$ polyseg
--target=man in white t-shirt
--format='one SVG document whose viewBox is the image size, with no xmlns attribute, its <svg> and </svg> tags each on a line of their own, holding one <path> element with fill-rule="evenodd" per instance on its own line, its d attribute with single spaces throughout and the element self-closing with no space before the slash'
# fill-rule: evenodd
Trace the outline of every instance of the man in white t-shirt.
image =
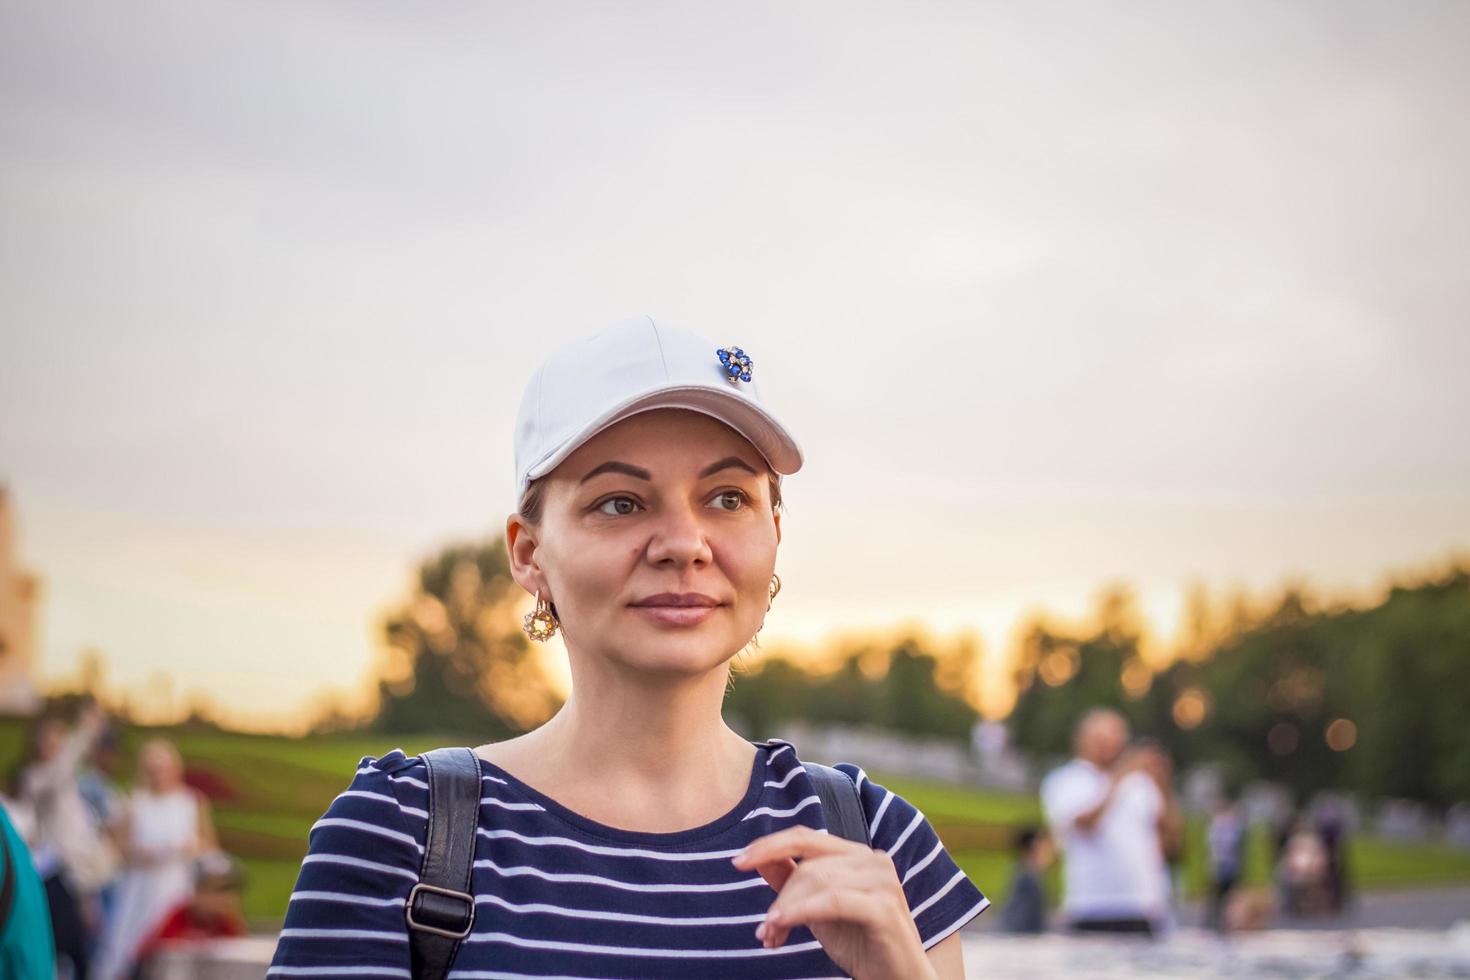
<svg viewBox="0 0 1470 980">
<path fill-rule="evenodd" d="M 1062 914 L 1075 930 L 1153 934 L 1167 910 L 1167 877 L 1159 831 L 1165 805 L 1157 783 L 1134 762 L 1120 760 L 1129 738 L 1128 724 L 1116 711 L 1098 708 L 1085 715 L 1074 732 L 1074 759 L 1048 775 L 1041 786 L 1042 802 L 1048 824 L 1065 857 Z"/>
</svg>

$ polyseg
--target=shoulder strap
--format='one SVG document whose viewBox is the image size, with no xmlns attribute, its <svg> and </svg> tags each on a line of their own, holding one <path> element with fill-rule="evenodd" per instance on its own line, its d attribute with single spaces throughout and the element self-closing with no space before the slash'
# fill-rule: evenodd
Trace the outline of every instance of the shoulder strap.
<svg viewBox="0 0 1470 980">
<path fill-rule="evenodd" d="M 409 929 L 413 980 L 441 980 L 446 976 L 461 943 L 472 929 L 475 911 L 474 898 L 470 890 L 475 840 L 481 793 L 480 766 L 474 751 L 466 746 L 434 749 L 420 755 L 427 767 L 429 791 L 427 834 L 420 880 L 411 891 L 405 906 L 405 918 Z"/>
<path fill-rule="evenodd" d="M 803 760 L 803 765 L 819 796 L 829 831 L 845 839 L 866 845 L 870 845 L 867 823 L 857 786 L 847 774 L 837 769 Z"/>
</svg>

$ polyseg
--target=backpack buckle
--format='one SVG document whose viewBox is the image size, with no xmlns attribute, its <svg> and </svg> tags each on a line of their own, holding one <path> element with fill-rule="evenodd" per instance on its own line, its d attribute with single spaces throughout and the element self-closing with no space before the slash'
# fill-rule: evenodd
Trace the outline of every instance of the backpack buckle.
<svg viewBox="0 0 1470 980">
<path fill-rule="evenodd" d="M 413 887 L 406 901 L 405 918 L 410 928 L 458 940 L 466 938 L 472 930 L 475 914 L 474 897 L 467 893 L 420 882 Z M 420 907 L 419 900 L 424 892 L 463 902 L 465 906 L 463 910 L 456 910 L 441 902 L 430 900 L 434 904 Z M 416 912 L 435 923 L 420 921 L 415 918 Z M 462 929 L 454 928 L 463 921 Z"/>
</svg>

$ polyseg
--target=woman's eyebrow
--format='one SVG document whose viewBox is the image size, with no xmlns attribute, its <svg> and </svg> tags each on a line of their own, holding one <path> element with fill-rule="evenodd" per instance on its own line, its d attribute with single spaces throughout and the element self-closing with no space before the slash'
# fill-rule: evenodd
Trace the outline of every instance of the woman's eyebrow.
<svg viewBox="0 0 1470 980">
<path fill-rule="evenodd" d="M 650 471 L 618 461 L 608 461 L 594 468 L 583 477 L 580 483 L 585 483 L 600 474 L 613 472 L 622 473 L 646 481 L 650 481 L 652 477 Z"/>
<path fill-rule="evenodd" d="M 607 461 L 592 469 L 581 479 L 580 483 L 585 483 L 598 475 L 605 473 L 622 473 L 646 481 L 651 481 L 652 475 L 648 470 L 618 461 Z M 741 468 L 752 475 L 759 475 L 758 471 L 744 460 L 737 456 L 729 456 L 710 465 L 699 473 L 699 478 L 703 479 L 728 468 Z"/>
<path fill-rule="evenodd" d="M 712 475 L 724 469 L 733 467 L 743 469 L 753 475 L 760 475 L 753 467 L 742 459 L 736 456 L 729 456 L 715 463 L 701 471 L 699 475 L 701 479 Z"/>
</svg>

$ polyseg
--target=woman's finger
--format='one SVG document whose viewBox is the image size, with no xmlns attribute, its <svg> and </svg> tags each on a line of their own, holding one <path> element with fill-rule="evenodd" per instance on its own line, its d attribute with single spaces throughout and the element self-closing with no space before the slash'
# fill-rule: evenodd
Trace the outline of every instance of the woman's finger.
<svg viewBox="0 0 1470 980">
<path fill-rule="evenodd" d="M 797 898 L 824 887 L 869 887 L 873 882 L 873 876 L 862 869 L 830 868 L 829 864 L 851 862 L 847 857 L 829 856 L 810 859 L 799 864 L 788 858 L 757 867 L 773 889 L 782 895 L 789 894 Z M 757 938 L 762 939 L 767 928 L 764 923 L 757 930 Z M 773 901 L 771 909 L 776 908 Z"/>
<path fill-rule="evenodd" d="M 834 837 L 830 834 L 799 825 L 757 839 L 732 858 L 732 863 L 738 868 L 747 868 L 782 858 L 797 860 L 824 855 L 848 853 L 859 853 L 870 850 L 861 844 Z"/>
<path fill-rule="evenodd" d="M 780 945 L 790 925 L 783 921 L 789 909 L 801 907 L 813 897 L 827 893 L 888 895 L 891 899 L 902 894 L 896 878 L 884 863 L 869 857 L 828 856 L 802 861 L 796 868 L 769 909 L 757 938 L 762 938 L 770 931 Z"/>
<path fill-rule="evenodd" d="M 891 898 L 870 892 L 850 890 L 824 890 L 785 904 L 781 909 L 769 913 L 762 932 L 764 945 L 773 949 L 785 943 L 791 930 L 797 927 L 836 923 L 842 923 L 870 930 L 881 924 L 887 915 L 893 914 Z"/>
<path fill-rule="evenodd" d="M 797 864 L 778 895 L 778 902 L 783 895 L 787 901 L 799 899 L 810 893 L 828 889 L 870 891 L 896 890 L 901 887 L 896 876 L 885 862 L 879 860 L 873 855 L 829 855 L 805 860 Z"/>
<path fill-rule="evenodd" d="M 777 860 L 763 862 L 756 865 L 756 869 L 768 883 L 773 890 L 780 892 L 797 869 L 797 863 L 788 857 Z"/>
</svg>

